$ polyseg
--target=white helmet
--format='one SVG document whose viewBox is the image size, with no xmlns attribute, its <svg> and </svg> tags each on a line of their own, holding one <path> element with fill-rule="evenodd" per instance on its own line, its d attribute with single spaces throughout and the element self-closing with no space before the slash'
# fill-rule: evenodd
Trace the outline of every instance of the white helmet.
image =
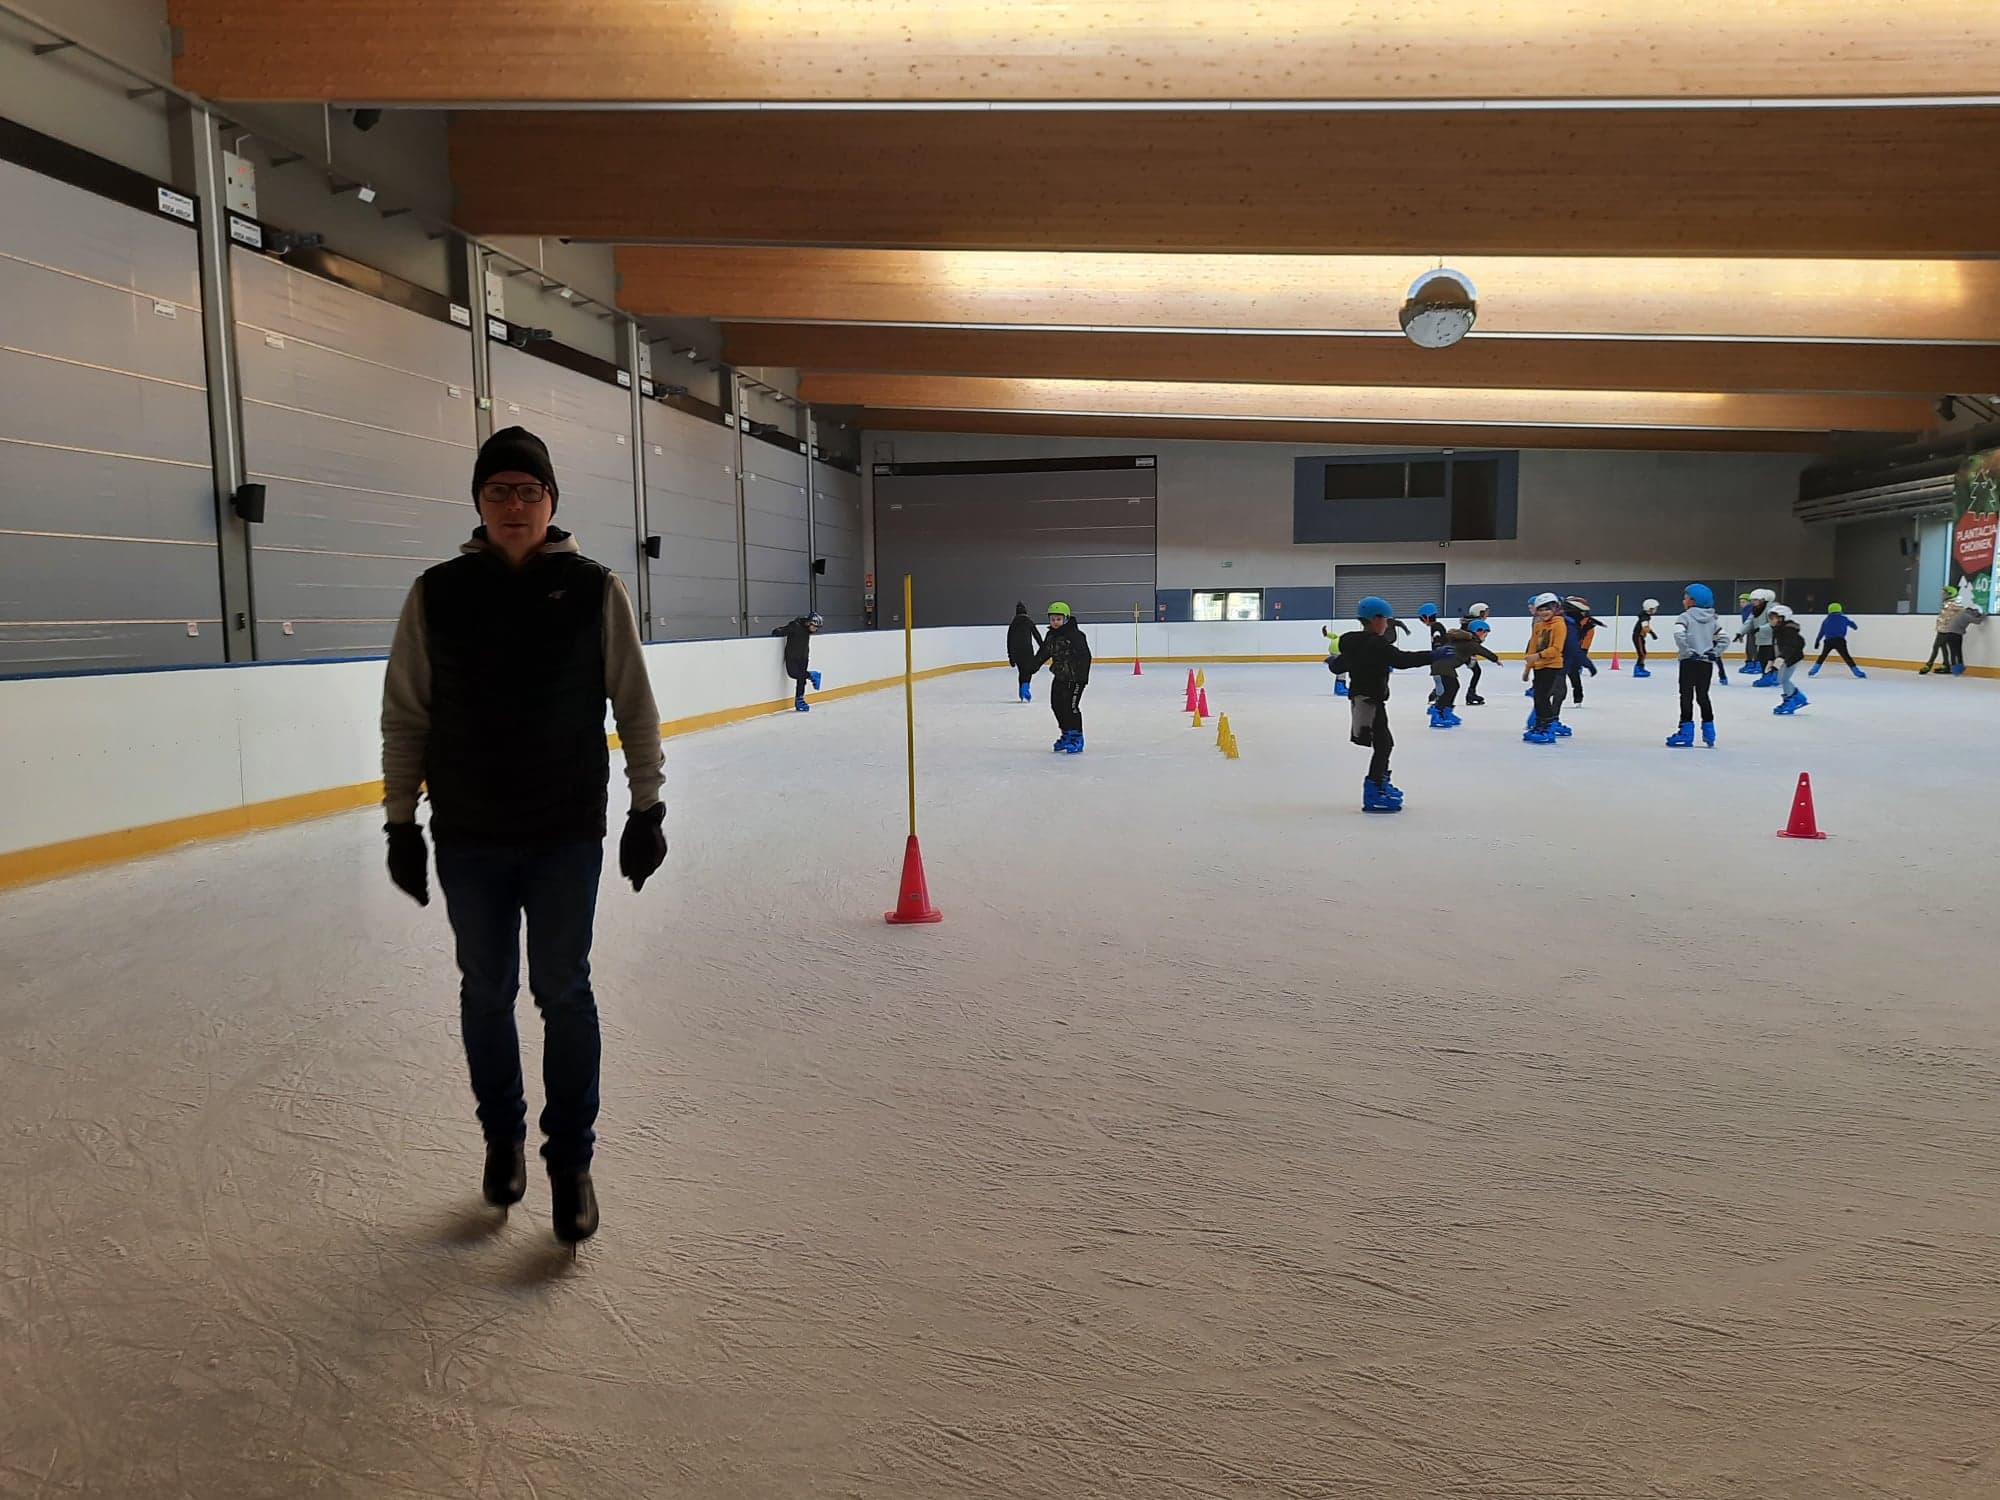
<svg viewBox="0 0 2000 1500">
<path fill-rule="evenodd" d="M 1558 605 L 1562 602 L 1553 592 L 1543 592 L 1536 595 L 1529 601 L 1532 609 L 1550 605 Z"/>
<path fill-rule="evenodd" d="M 1643 601 L 1642 608 L 1647 611 L 1655 611 L 1659 609 L 1660 605 L 1660 600 L 1650 598 Z"/>
<path fill-rule="evenodd" d="M 1780 603 L 1773 602 L 1768 605 L 1767 613 L 1779 618 L 1790 618 L 1794 615 L 1790 607 Z"/>
<path fill-rule="evenodd" d="M 1750 596 L 1753 602 L 1762 602 L 1768 605 L 1776 601 L 1777 596 L 1774 591 L 1767 588 L 1761 588 L 1753 591 Z"/>
<path fill-rule="evenodd" d="M 1467 618 L 1485 618 L 1489 612 L 1489 606 L 1483 602 L 1478 602 L 1469 606 L 1466 612 Z"/>
</svg>

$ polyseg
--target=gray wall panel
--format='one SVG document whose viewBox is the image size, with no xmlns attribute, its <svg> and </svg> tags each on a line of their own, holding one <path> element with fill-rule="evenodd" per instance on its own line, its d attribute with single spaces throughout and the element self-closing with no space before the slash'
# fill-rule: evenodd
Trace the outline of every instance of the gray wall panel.
<svg viewBox="0 0 2000 1500">
<path fill-rule="evenodd" d="M 739 635 L 738 540 L 734 433 L 727 428 L 657 403 L 644 403 L 642 415 L 646 443 L 647 517 L 649 530 L 661 536 L 662 556 L 649 562 L 653 614 L 649 638 L 659 640 L 715 638 Z"/>
<path fill-rule="evenodd" d="M 451 556 L 478 523 L 468 490 L 476 439 L 469 332 L 240 249 L 232 257 L 246 461 L 251 477 L 267 486 L 267 519 L 253 535 L 253 574 L 261 656 L 268 660 L 385 652 L 410 581 L 427 566 Z"/>
<path fill-rule="evenodd" d="M 746 571 L 749 582 L 750 634 L 760 634 L 810 609 L 806 476 L 805 456 L 747 436 L 744 442 L 745 485 Z"/>
<path fill-rule="evenodd" d="M 217 661 L 223 653 L 195 235 L 184 227 L 0 161 L 0 453 L 0 662 L 11 671 L 50 671 Z"/>
<path fill-rule="evenodd" d="M 537 433 L 549 446 L 562 496 L 556 524 L 574 533 L 584 553 L 616 571 L 637 598 L 638 537 L 635 530 L 630 441 L 630 394 L 620 386 L 572 371 L 501 344 L 491 345 L 496 428 L 517 424 Z"/>
<path fill-rule="evenodd" d="M 1018 600 L 1038 614 L 1057 598 L 1069 604 L 1083 622 L 1129 622 L 1135 606 L 1152 618 L 1156 575 L 1156 508 L 1151 467 L 993 473 L 950 472 L 904 476 L 878 471 L 875 477 L 875 516 L 885 624 L 899 616 L 900 580 L 906 571 L 914 578 L 916 618 L 925 626 L 1005 622 Z"/>
</svg>

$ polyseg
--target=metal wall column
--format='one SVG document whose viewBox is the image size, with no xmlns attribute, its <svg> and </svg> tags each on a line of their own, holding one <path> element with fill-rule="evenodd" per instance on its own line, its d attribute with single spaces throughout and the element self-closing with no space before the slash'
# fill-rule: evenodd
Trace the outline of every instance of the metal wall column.
<svg viewBox="0 0 2000 1500">
<path fill-rule="evenodd" d="M 809 612 L 819 612 L 819 558 L 817 546 L 817 457 L 818 453 L 816 424 L 809 404 L 800 407 L 802 431 L 807 463 L 807 539 Z"/>
<path fill-rule="evenodd" d="M 739 635 L 750 635 L 750 602 L 747 557 L 747 513 L 744 471 L 745 449 L 744 445 L 745 399 L 743 382 L 737 370 L 728 367 L 724 393 L 727 398 L 730 422 L 734 435 L 734 470 L 738 539 Z"/>
<path fill-rule="evenodd" d="M 618 324 L 620 355 L 628 386 L 630 420 L 635 538 L 637 548 L 636 573 L 638 596 L 633 602 L 641 623 L 642 640 L 650 641 L 652 628 L 650 558 L 648 551 L 647 491 L 643 415 L 642 366 L 641 357 L 644 344 L 644 333 L 635 320 L 621 317 Z"/>
<path fill-rule="evenodd" d="M 202 323 L 207 377 L 207 398 L 214 483 L 225 659 L 231 662 L 256 660 L 249 526 L 236 514 L 231 500 L 246 476 L 241 422 L 240 383 L 236 358 L 225 169 L 216 118 L 208 109 L 175 102 L 170 109 L 173 164 L 177 183 L 196 198 Z"/>
<path fill-rule="evenodd" d="M 462 303 L 470 309 L 471 319 L 473 390 L 477 438 L 482 445 L 494 431 L 490 349 L 490 339 L 487 328 L 489 309 L 485 272 L 485 251 L 473 241 L 460 239 Z"/>
</svg>

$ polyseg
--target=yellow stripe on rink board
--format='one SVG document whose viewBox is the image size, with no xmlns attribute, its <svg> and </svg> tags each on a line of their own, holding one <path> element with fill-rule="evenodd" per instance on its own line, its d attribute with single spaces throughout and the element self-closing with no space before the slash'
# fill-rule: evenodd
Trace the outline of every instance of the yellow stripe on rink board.
<svg viewBox="0 0 2000 1500">
<path fill-rule="evenodd" d="M 377 780 L 313 791 L 0 854 L 0 890 L 152 855 L 189 844 L 275 828 L 381 803 L 383 783 Z M 782 698 L 663 722 L 662 736 L 673 737 L 793 709 L 793 698 Z M 848 698 L 898 685 L 904 679 L 898 674 L 817 692 L 813 696 L 820 701 Z M 975 662 L 929 668 L 914 674 L 919 680 L 1008 665 L 1004 662 Z M 615 733 L 607 737 L 612 749 L 620 746 Z"/>
</svg>

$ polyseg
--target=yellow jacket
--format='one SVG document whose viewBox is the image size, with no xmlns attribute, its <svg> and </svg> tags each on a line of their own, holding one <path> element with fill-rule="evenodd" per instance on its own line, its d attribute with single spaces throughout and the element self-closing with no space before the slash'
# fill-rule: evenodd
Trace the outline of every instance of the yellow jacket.
<svg viewBox="0 0 2000 1500">
<path fill-rule="evenodd" d="M 1537 670 L 1562 667 L 1568 624 L 1565 618 L 1559 613 L 1546 621 L 1535 621 L 1532 625 L 1527 660 L 1528 668 Z"/>
</svg>

